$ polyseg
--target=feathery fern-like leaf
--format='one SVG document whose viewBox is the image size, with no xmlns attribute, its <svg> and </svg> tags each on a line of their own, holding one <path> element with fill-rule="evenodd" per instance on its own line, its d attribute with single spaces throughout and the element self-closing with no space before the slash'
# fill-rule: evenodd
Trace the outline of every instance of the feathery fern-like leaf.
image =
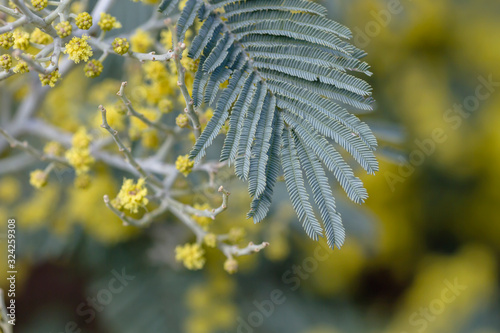
<svg viewBox="0 0 500 333">
<path fill-rule="evenodd" d="M 368 126 L 350 111 L 353 107 L 366 112 L 372 110 L 371 86 L 351 72 L 371 75 L 369 65 L 361 59 L 367 54 L 347 41 L 353 35 L 348 28 L 327 18 L 325 7 L 308 0 L 188 0 L 180 15 L 176 30 L 180 42 L 197 17 L 203 22 L 188 51 L 188 57 L 200 60 L 193 84 L 193 103 L 199 109 L 203 103 L 215 106 L 213 115 L 193 147 L 190 156 L 198 164 L 228 118 L 229 126 L 221 152 L 221 160 L 233 164 L 237 177 L 248 181 L 249 192 L 253 199 L 248 217 L 252 217 L 256 223 L 262 221 L 270 210 L 274 188 L 280 172 L 284 171 L 285 181 L 293 205 L 309 236 L 315 239 L 322 235 L 322 228 L 315 215 L 304 182 L 303 173 L 311 188 L 314 201 L 318 207 L 329 246 L 340 247 L 344 241 L 345 234 L 322 163 L 332 173 L 350 198 L 357 203 L 363 202 L 368 195 L 361 181 L 333 145 L 339 145 L 370 174 L 378 171 L 378 165 L 373 152 L 377 146 L 375 137 Z M 168 12 L 175 0 L 164 0 L 160 7 Z M 227 88 L 222 88 L 222 83 L 229 79 Z"/>
<path fill-rule="evenodd" d="M 335 200 L 329 185 L 328 180 L 319 160 L 306 146 L 294 132 L 293 135 L 298 152 L 299 158 L 303 167 L 306 172 L 306 177 L 312 190 L 314 200 L 318 206 L 323 223 L 328 244 L 332 249 L 335 245 L 338 249 L 343 245 L 345 238 L 345 230 L 342 224 L 341 216 L 336 210 Z"/>
<path fill-rule="evenodd" d="M 281 158 L 285 179 L 285 181 L 292 204 L 298 216 L 301 221 L 306 232 L 312 239 L 317 240 L 318 236 L 322 237 L 322 229 L 315 215 L 311 205 L 309 199 L 304 183 L 301 166 L 293 138 L 290 131 L 285 128 L 283 132 L 282 141 L 283 139 Z"/>
<path fill-rule="evenodd" d="M 281 153 L 281 138 L 284 125 L 283 119 L 281 113 L 277 112 L 273 120 L 272 129 L 272 135 L 270 143 L 271 147 L 268 154 L 269 155 L 265 173 L 266 177 L 266 186 L 263 192 L 259 196 L 255 196 L 251 204 L 251 209 L 247 215 L 248 218 L 253 218 L 254 222 L 257 223 L 261 222 L 266 216 L 270 209 L 275 185 L 281 169 L 280 159 Z"/>
</svg>

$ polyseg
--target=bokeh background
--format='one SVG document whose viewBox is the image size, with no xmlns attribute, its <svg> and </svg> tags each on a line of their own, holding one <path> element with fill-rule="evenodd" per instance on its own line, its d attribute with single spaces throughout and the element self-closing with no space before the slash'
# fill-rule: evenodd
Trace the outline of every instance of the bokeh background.
<svg viewBox="0 0 500 333">
<path fill-rule="evenodd" d="M 14 216 L 18 221 L 18 323 L 14 332 L 65 332 L 67 323 L 73 320 L 82 332 L 265 332 L 322 333 L 362 332 L 407 333 L 419 332 L 488 333 L 500 332 L 499 266 L 500 262 L 500 85 L 500 10 L 500 2 L 493 0 L 324 0 L 333 18 L 354 29 L 354 43 L 367 51 L 373 75 L 368 79 L 374 89 L 376 112 L 363 118 L 375 127 L 381 139 L 381 169 L 377 175 L 363 177 L 371 198 L 362 206 L 352 206 L 338 195 L 349 236 L 343 249 L 328 252 L 305 236 L 287 200 L 284 184 L 280 184 L 271 216 L 263 223 L 255 226 L 243 216 L 250 201 L 243 186 L 235 180 L 224 184 L 232 193 L 229 210 L 217 218 L 217 228 L 244 227 L 250 240 L 271 242 L 271 246 L 262 252 L 240 260 L 240 273 L 230 276 L 222 268 L 224 259 L 218 251 L 209 252 L 205 270 L 189 272 L 174 262 L 173 249 L 192 237 L 180 223 L 168 217 L 143 231 L 124 227 L 102 204 L 103 193 L 117 193 L 122 175 L 100 165 L 95 172 L 92 187 L 82 192 L 71 186 L 71 175 L 62 175 L 61 181 L 54 180 L 42 192 L 30 189 L 27 169 L 0 173 L 0 221 Z M 125 72 L 114 70 L 122 64 L 107 65 L 104 78 L 91 85 L 78 70 L 47 96 L 40 112 L 44 118 L 70 131 L 83 122 L 97 126 L 95 106 L 108 102 L 123 78 L 132 81 L 141 68 L 132 66 Z M 114 273 L 124 270 L 135 278 L 88 322 L 91 315 L 78 312 L 90 309 L 86 303 L 108 284 Z M 146 19 L 152 7 L 121 0 L 112 10 L 127 29 Z M 0 261 L 0 287 L 5 288 L 5 260 Z M 18 99 L 30 93 L 28 86 L 19 86 Z M 280 294 L 279 304 L 269 305 L 273 291 Z M 0 240 L 0 256 L 6 257 L 5 238 Z M 321 262 L 312 258 L 319 253 L 327 258 Z M 186 141 L 176 148 L 187 150 Z M 483 94 L 475 99 L 478 88 Z"/>
</svg>

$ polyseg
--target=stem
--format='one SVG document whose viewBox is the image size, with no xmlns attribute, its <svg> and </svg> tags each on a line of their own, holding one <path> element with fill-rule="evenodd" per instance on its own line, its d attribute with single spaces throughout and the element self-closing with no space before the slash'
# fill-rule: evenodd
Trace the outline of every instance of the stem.
<svg viewBox="0 0 500 333">
<path fill-rule="evenodd" d="M 194 102 L 190 95 L 188 90 L 186 86 L 185 78 L 185 74 L 186 70 L 181 63 L 182 53 L 185 50 L 186 46 L 184 43 L 178 43 L 176 31 L 176 28 L 170 25 L 170 30 L 172 31 L 174 50 L 174 59 L 178 75 L 178 80 L 177 84 L 179 87 L 184 98 L 186 106 L 185 111 L 192 122 L 192 126 L 194 134 L 196 139 L 200 136 L 201 130 L 201 126 L 199 118 L 194 108 Z"/>
<path fill-rule="evenodd" d="M 70 164 L 65 160 L 61 158 L 54 156 L 50 156 L 43 153 L 39 151 L 27 143 L 26 141 L 22 142 L 19 141 L 10 135 L 1 128 L 0 129 L 0 134 L 6 138 L 12 148 L 19 148 L 25 151 L 31 155 L 42 161 L 48 161 L 62 164 L 66 166 L 70 166 Z"/>
<path fill-rule="evenodd" d="M 107 207 L 116 215 L 122 220 L 125 225 L 132 225 L 138 227 L 144 227 L 148 225 L 154 221 L 158 217 L 166 212 L 169 208 L 167 201 L 162 201 L 159 207 L 153 211 L 145 214 L 141 219 L 136 219 L 129 217 L 123 212 L 122 212 L 117 209 L 112 205 L 108 195 L 104 195 L 104 202 Z"/>
<path fill-rule="evenodd" d="M 136 161 L 131 152 L 130 149 L 126 148 L 118 135 L 117 131 L 111 128 L 107 121 L 106 113 L 106 109 L 100 104 L 99 108 L 102 114 L 102 122 L 101 127 L 106 129 L 112 136 L 120 151 L 123 152 L 126 157 L 126 161 L 138 171 L 140 175 L 153 184 L 158 190 L 162 188 L 163 185 L 161 181 L 157 179 L 154 175 L 147 173 L 137 161 Z"/>
<path fill-rule="evenodd" d="M 167 134 L 171 134 L 175 131 L 162 123 L 156 122 L 152 122 L 141 113 L 136 111 L 133 107 L 130 101 L 124 93 L 124 89 L 128 82 L 122 82 L 120 89 L 117 94 L 121 99 L 127 108 L 129 115 L 135 117 L 139 119 L 146 124 L 151 127 L 153 127 Z"/>
</svg>

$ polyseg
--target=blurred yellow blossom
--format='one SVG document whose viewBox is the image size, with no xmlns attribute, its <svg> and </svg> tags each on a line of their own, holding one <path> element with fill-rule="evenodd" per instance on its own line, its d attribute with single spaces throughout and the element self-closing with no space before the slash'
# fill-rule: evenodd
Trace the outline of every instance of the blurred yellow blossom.
<svg viewBox="0 0 500 333">
<path fill-rule="evenodd" d="M 175 250 L 176 254 L 176 260 L 182 262 L 187 269 L 193 270 L 197 270 L 202 269 L 205 263 L 205 259 L 204 256 L 205 252 L 200 245 L 196 243 L 192 244 L 189 243 L 182 246 L 177 246 Z"/>
<path fill-rule="evenodd" d="M 215 248 L 217 244 L 217 236 L 213 233 L 209 233 L 205 235 L 203 240 L 206 246 L 211 248 Z"/>
<path fill-rule="evenodd" d="M 31 0 L 31 3 L 34 8 L 38 11 L 39 11 L 47 7 L 48 4 L 48 0 Z"/>
<path fill-rule="evenodd" d="M 237 272 L 238 270 L 238 262 L 233 258 L 228 258 L 224 263 L 224 270 L 230 274 L 233 274 Z"/>
<path fill-rule="evenodd" d="M 49 141 L 44 147 L 44 153 L 48 155 L 55 156 L 62 156 L 64 152 L 64 148 L 63 147 L 59 142 L 53 141 Z"/>
<path fill-rule="evenodd" d="M 38 169 L 33 171 L 30 174 L 30 184 L 34 187 L 38 189 L 39 189 L 46 186 L 47 182 L 48 176 L 43 170 Z"/>
<path fill-rule="evenodd" d="M 12 32 L 5 32 L 7 33 L 0 34 L 0 46 L 5 49 L 8 49 L 14 45 L 14 42 L 15 40 Z"/>
<path fill-rule="evenodd" d="M 185 176 L 189 175 L 191 173 L 192 169 L 194 166 L 194 161 L 190 160 L 188 155 L 180 155 L 182 156 L 178 156 L 178 157 L 175 164 L 177 170 L 178 170 Z"/>
<path fill-rule="evenodd" d="M 16 30 L 14 33 L 14 40 L 15 38 L 14 44 L 14 48 L 17 49 L 23 50 L 27 50 L 30 44 L 30 34 L 24 31 L 20 30 Z"/>
<path fill-rule="evenodd" d="M 46 45 L 52 43 L 53 39 L 51 36 L 42 31 L 38 28 L 35 28 L 31 34 L 30 37 L 30 41 L 33 43 L 44 45 Z"/>
<path fill-rule="evenodd" d="M 131 48 L 133 52 L 145 53 L 148 52 L 149 48 L 154 44 L 154 41 L 149 34 L 149 33 L 141 29 L 137 29 L 135 33 L 130 38 Z"/>
<path fill-rule="evenodd" d="M 196 221 L 203 229 L 207 230 L 210 225 L 213 221 L 213 219 L 209 217 L 203 216 L 192 215 L 192 219 Z M 194 204 L 193 207 L 194 208 L 201 211 L 210 210 L 211 208 L 209 204 L 205 203 L 203 204 Z"/>
<path fill-rule="evenodd" d="M 116 18 L 107 13 L 101 13 L 100 18 L 98 24 L 103 31 L 109 31 L 113 29 L 118 29 L 122 27 L 121 23 L 116 20 Z"/>
<path fill-rule="evenodd" d="M 0 67 L 4 69 L 4 70 L 8 70 L 11 68 L 12 64 L 12 59 L 10 55 L 8 54 L 3 54 L 1 55 L 0 56 Z"/>
</svg>

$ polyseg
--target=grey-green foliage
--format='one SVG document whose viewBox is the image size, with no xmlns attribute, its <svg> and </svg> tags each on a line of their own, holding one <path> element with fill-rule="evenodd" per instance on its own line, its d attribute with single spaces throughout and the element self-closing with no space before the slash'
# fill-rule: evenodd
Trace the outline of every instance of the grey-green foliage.
<svg viewBox="0 0 500 333">
<path fill-rule="evenodd" d="M 373 152 L 378 144 L 369 127 L 346 109 L 352 107 L 371 111 L 371 88 L 369 84 L 348 72 L 355 72 L 371 75 L 368 65 L 360 59 L 366 54 L 346 41 L 353 36 L 348 28 L 327 18 L 325 7 L 307 0 L 188 0 L 180 16 L 176 29 L 178 40 L 183 42 L 186 32 L 197 18 L 203 22 L 198 34 L 191 43 L 188 56 L 199 61 L 199 67 L 194 79 L 193 98 L 196 108 L 206 103 L 214 107 L 214 114 L 191 151 L 190 156 L 197 163 L 205 156 L 206 150 L 228 120 L 229 126 L 220 159 L 234 165 L 237 177 L 248 181 L 250 195 L 254 197 L 248 215 L 258 223 L 267 216 L 271 205 L 274 186 L 282 169 L 292 204 L 308 235 L 315 240 L 325 232 L 330 247 L 339 247 L 344 243 L 345 234 L 324 167 L 331 171 L 350 199 L 357 203 L 363 202 L 368 196 L 360 179 L 355 176 L 351 167 L 335 147 L 340 147 L 350 154 L 369 174 L 378 170 L 378 164 Z M 164 0 L 159 9 L 168 15 L 177 5 L 179 0 Z M 313 200 L 318 209 L 322 224 L 318 220 L 305 186 L 306 182 L 310 186 Z M 227 79 L 229 83 L 225 89 L 220 87 Z"/>
</svg>

